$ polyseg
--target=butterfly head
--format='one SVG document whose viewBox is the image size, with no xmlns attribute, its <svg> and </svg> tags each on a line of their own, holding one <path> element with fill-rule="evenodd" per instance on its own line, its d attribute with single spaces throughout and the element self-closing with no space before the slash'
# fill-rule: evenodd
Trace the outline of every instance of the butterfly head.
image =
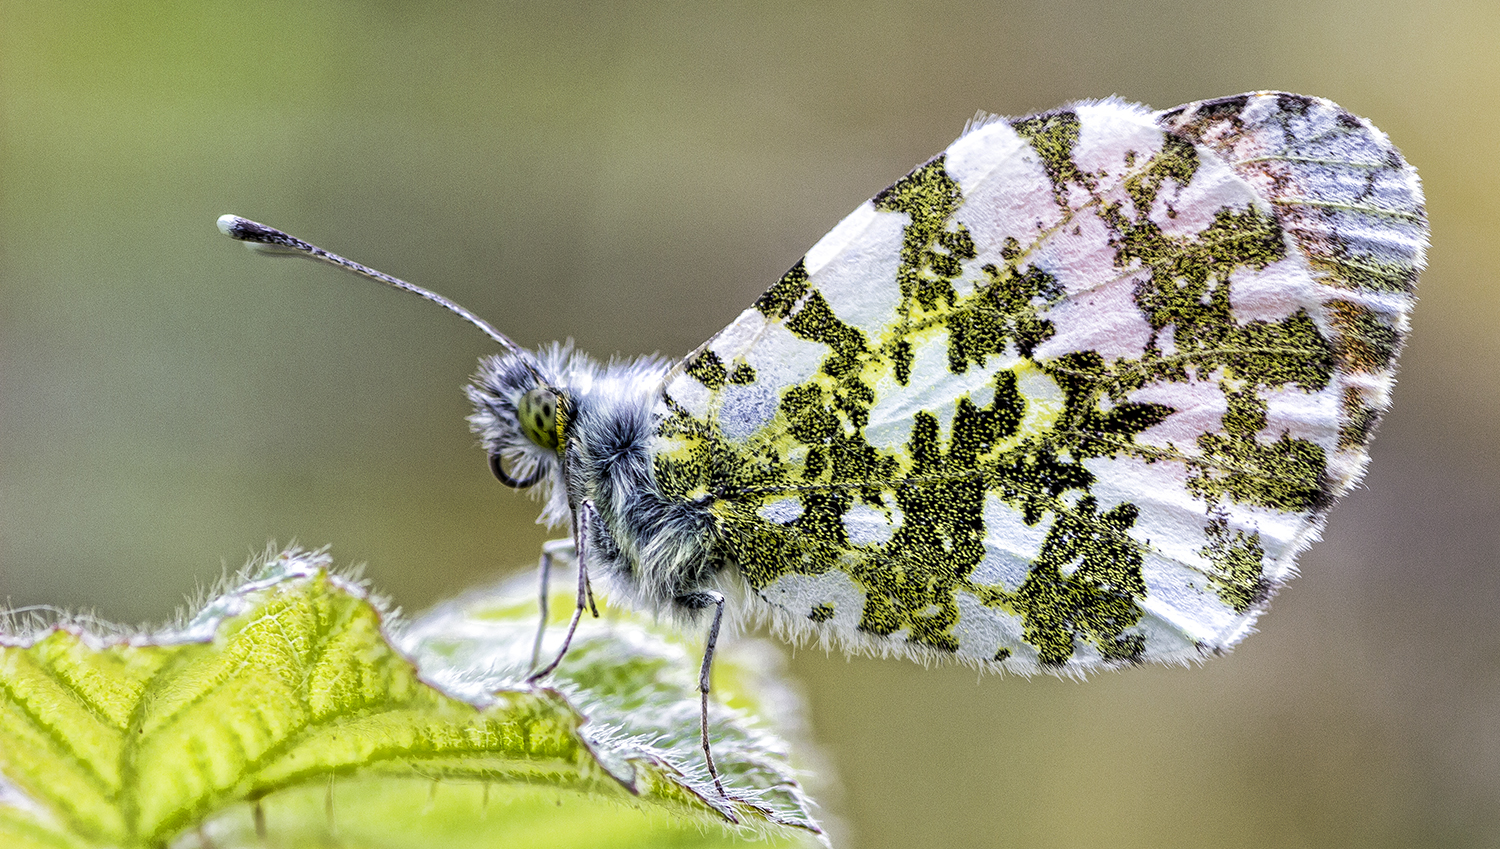
<svg viewBox="0 0 1500 849">
<path fill-rule="evenodd" d="M 566 510 L 561 484 L 561 454 L 566 445 L 578 391 L 586 387 L 592 376 L 593 362 L 565 345 L 553 345 L 535 354 L 521 350 L 485 358 L 466 392 L 475 409 L 469 421 L 488 455 L 491 470 L 503 484 L 520 490 L 541 486 L 540 493 L 549 502 L 548 519 L 552 512 L 551 501 L 561 501 L 559 509 Z"/>
</svg>

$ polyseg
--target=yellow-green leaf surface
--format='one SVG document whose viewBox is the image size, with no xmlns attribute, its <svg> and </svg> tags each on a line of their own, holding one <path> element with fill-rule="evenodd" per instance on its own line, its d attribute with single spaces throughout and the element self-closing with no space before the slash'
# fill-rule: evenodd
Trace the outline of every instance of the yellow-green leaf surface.
<svg viewBox="0 0 1500 849">
<path fill-rule="evenodd" d="M 783 715 L 785 695 L 755 662 L 721 662 L 715 678 L 733 706 L 714 705 L 710 718 L 715 754 L 730 797 L 721 796 L 707 779 L 698 742 L 696 654 L 675 636 L 617 612 L 583 626 L 563 664 L 542 688 L 523 684 L 536 625 L 536 599 L 497 591 L 468 596 L 407 624 L 382 611 L 359 586 L 328 571 L 326 556 L 293 551 L 274 557 L 179 628 L 150 634 L 110 635 L 74 622 L 5 635 L 0 656 L 0 847 L 324 846 L 712 846 L 741 842 L 747 833 L 783 845 L 816 845 L 821 838 L 782 741 L 752 714 Z"/>
</svg>

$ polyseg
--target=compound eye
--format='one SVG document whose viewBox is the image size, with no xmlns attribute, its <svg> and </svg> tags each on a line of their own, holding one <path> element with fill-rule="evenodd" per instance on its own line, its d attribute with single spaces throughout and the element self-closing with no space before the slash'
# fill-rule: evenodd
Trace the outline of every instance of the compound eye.
<svg viewBox="0 0 1500 849">
<path fill-rule="evenodd" d="M 526 479 L 517 479 L 513 477 L 504 469 L 502 457 L 498 454 L 490 454 L 489 459 L 489 464 L 492 472 L 501 483 L 513 489 L 525 489 L 539 482 L 545 473 L 540 464 Z"/>
<path fill-rule="evenodd" d="M 561 425 L 558 415 L 558 396 L 547 388 L 537 388 L 529 391 L 522 396 L 517 405 L 517 414 L 521 431 L 532 444 L 554 451 L 559 450 Z"/>
</svg>

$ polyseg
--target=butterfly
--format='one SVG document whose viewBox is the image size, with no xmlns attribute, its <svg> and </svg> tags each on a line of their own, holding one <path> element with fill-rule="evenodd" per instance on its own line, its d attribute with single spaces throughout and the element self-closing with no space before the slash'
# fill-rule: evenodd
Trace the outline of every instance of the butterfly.
<svg viewBox="0 0 1500 849">
<path fill-rule="evenodd" d="M 856 209 L 726 328 L 678 362 L 652 357 L 601 363 L 562 344 L 528 352 L 453 302 L 247 220 L 225 215 L 219 228 L 256 248 L 319 258 L 437 302 L 484 330 L 503 350 L 485 359 L 467 391 L 494 476 L 511 488 L 540 490 L 546 520 L 571 530 L 564 549 L 579 565 L 578 598 L 567 638 L 592 600 L 588 576 L 602 576 L 629 605 L 687 620 L 709 619 L 699 686 L 703 696 L 702 750 L 717 785 L 706 719 L 711 664 L 726 604 L 789 635 L 860 653 L 963 662 L 983 669 L 1068 674 L 1148 662 L 1187 663 L 1224 651 L 1244 637 L 1320 531 L 1330 506 L 1363 476 L 1374 426 L 1387 409 L 1429 236 L 1419 178 L 1381 131 L 1325 99 L 1263 91 L 1157 111 L 1110 98 L 1016 119 L 979 115 L 950 147 Z M 548 675 L 568 649 L 564 647 L 533 679 Z"/>
</svg>

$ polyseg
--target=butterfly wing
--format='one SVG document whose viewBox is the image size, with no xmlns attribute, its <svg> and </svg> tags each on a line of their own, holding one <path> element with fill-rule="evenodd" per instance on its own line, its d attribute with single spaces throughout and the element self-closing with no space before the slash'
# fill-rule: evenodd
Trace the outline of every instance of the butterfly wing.
<svg viewBox="0 0 1500 849">
<path fill-rule="evenodd" d="M 854 211 L 746 312 L 666 377 L 654 468 L 664 492 L 712 511 L 717 555 L 740 571 L 758 604 L 781 626 L 859 651 L 961 660 L 1020 671 L 1074 671 L 1146 660 L 1185 661 L 1235 644 L 1294 570 L 1294 557 L 1317 537 L 1327 510 L 1362 474 L 1372 427 L 1385 409 L 1426 246 L 1425 215 L 1417 175 L 1377 129 L 1326 100 L 1263 92 L 1158 113 L 1112 99 L 1021 119 L 980 119 L 945 151 Z"/>
</svg>

